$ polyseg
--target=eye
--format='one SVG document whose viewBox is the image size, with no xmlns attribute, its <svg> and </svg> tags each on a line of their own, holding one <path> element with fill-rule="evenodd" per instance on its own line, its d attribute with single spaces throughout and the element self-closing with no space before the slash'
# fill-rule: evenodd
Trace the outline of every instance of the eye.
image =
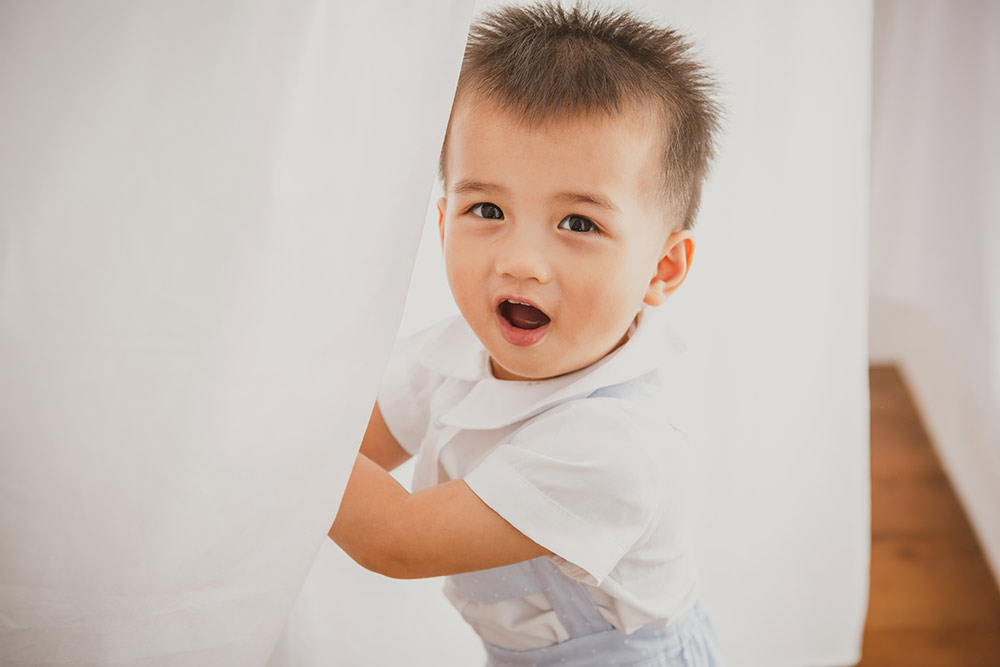
<svg viewBox="0 0 1000 667">
<path fill-rule="evenodd" d="M 503 219 L 504 217 L 502 210 L 497 206 L 490 203 L 477 203 L 469 209 L 469 212 L 479 217 L 487 219 Z"/>
<path fill-rule="evenodd" d="M 587 218 L 577 215 L 570 215 L 559 222 L 558 228 L 570 231 L 583 233 L 586 232 L 599 232 L 597 225 L 592 221 Z"/>
</svg>

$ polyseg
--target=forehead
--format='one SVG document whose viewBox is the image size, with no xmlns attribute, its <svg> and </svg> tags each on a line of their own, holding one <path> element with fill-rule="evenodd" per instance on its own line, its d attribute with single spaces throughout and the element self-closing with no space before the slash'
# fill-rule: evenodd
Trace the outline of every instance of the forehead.
<svg viewBox="0 0 1000 667">
<path fill-rule="evenodd" d="M 445 159 L 446 187 L 453 188 L 460 180 L 494 184 L 519 193 L 544 195 L 546 191 L 573 189 L 600 190 L 613 199 L 624 201 L 655 199 L 662 189 L 664 128 L 656 113 L 638 106 L 616 114 L 596 113 L 529 122 L 509 110 L 485 100 L 473 97 L 456 103 L 450 124 Z"/>
</svg>

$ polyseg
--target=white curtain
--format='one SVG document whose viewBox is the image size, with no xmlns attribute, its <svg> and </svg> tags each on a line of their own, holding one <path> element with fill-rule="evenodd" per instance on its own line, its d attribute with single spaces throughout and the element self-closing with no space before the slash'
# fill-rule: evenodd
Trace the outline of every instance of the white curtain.
<svg viewBox="0 0 1000 667">
<path fill-rule="evenodd" d="M 877 0 L 875 18 L 871 223 L 871 350 L 874 360 L 900 364 L 947 472 L 967 511 L 996 577 L 1000 580 L 1000 119 L 1000 4 L 989 0 L 958 2 Z"/>
<path fill-rule="evenodd" d="M 686 431 L 702 450 L 703 530 L 700 536 L 705 596 L 733 667 L 788 667 L 850 665 L 858 661 L 867 601 L 869 514 L 868 494 L 867 291 L 867 200 L 869 149 L 871 4 L 864 2 L 676 1 L 623 3 L 695 37 L 702 55 L 718 73 L 727 110 L 726 129 L 697 227 L 699 245 L 690 280 L 664 307 L 688 348 L 686 367 L 674 387 Z M 272 667 L 339 665 L 479 665 L 484 658 L 479 642 L 440 593 L 441 581 L 388 581 L 356 566 L 332 544 L 324 545 L 296 606 Z M 410 333 L 455 311 L 444 276 L 434 211 L 429 211 L 400 331 Z M 350 598 L 350 606 L 329 593 L 334 588 Z"/>
<path fill-rule="evenodd" d="M 265 664 L 337 508 L 396 329 L 431 184 L 472 8 L 466 1 L 419 3 L 125 1 L 74 3 L 27 0 L 0 4 L 0 663 L 7 665 L 249 666 Z"/>
<path fill-rule="evenodd" d="M 257 665 L 416 665 L 480 664 L 483 650 L 431 581 L 396 582 L 362 571 L 325 540 L 400 316 L 471 8 L 467 3 L 197 2 L 25 2 L 0 4 L 0 537 L 0 661 L 5 665 Z M 849 665 L 857 659 L 865 608 L 868 558 L 866 272 L 871 7 L 869 2 L 685 1 L 632 4 L 692 35 L 720 79 L 728 114 L 718 162 L 705 193 L 696 261 L 689 283 L 665 306 L 690 352 L 675 385 L 683 426 L 702 450 L 702 557 L 705 594 L 733 666 Z M 406 333 L 451 311 L 433 233 L 425 232 L 401 330 Z"/>
</svg>

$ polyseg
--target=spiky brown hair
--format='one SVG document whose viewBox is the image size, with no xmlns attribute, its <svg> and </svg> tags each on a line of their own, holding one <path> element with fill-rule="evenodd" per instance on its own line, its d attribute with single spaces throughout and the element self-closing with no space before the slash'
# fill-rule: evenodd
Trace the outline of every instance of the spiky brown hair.
<svg viewBox="0 0 1000 667">
<path fill-rule="evenodd" d="M 582 6 L 564 8 L 552 1 L 526 6 L 510 6 L 483 14 L 471 27 L 460 74 L 453 110 L 465 96 L 475 95 L 519 116 L 528 124 L 592 113 L 618 114 L 634 105 L 652 104 L 663 127 L 663 191 L 675 214 L 680 213 L 682 229 L 692 227 L 699 205 L 702 185 L 714 154 L 714 138 L 720 125 L 720 109 L 714 100 L 715 84 L 706 69 L 693 57 L 689 42 L 675 31 L 646 21 L 625 10 L 604 11 Z M 447 132 L 440 159 L 441 178 L 446 180 Z"/>
</svg>

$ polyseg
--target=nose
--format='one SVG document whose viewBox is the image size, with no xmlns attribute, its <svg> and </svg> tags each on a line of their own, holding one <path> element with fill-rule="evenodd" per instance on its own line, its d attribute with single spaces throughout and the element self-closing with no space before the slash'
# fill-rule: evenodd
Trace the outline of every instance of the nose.
<svg viewBox="0 0 1000 667">
<path fill-rule="evenodd" d="M 551 280 L 552 268 L 544 244 L 544 240 L 540 238 L 538 233 L 514 227 L 495 245 L 495 271 L 499 276 L 520 281 L 535 280 L 540 283 L 547 283 Z"/>
</svg>

